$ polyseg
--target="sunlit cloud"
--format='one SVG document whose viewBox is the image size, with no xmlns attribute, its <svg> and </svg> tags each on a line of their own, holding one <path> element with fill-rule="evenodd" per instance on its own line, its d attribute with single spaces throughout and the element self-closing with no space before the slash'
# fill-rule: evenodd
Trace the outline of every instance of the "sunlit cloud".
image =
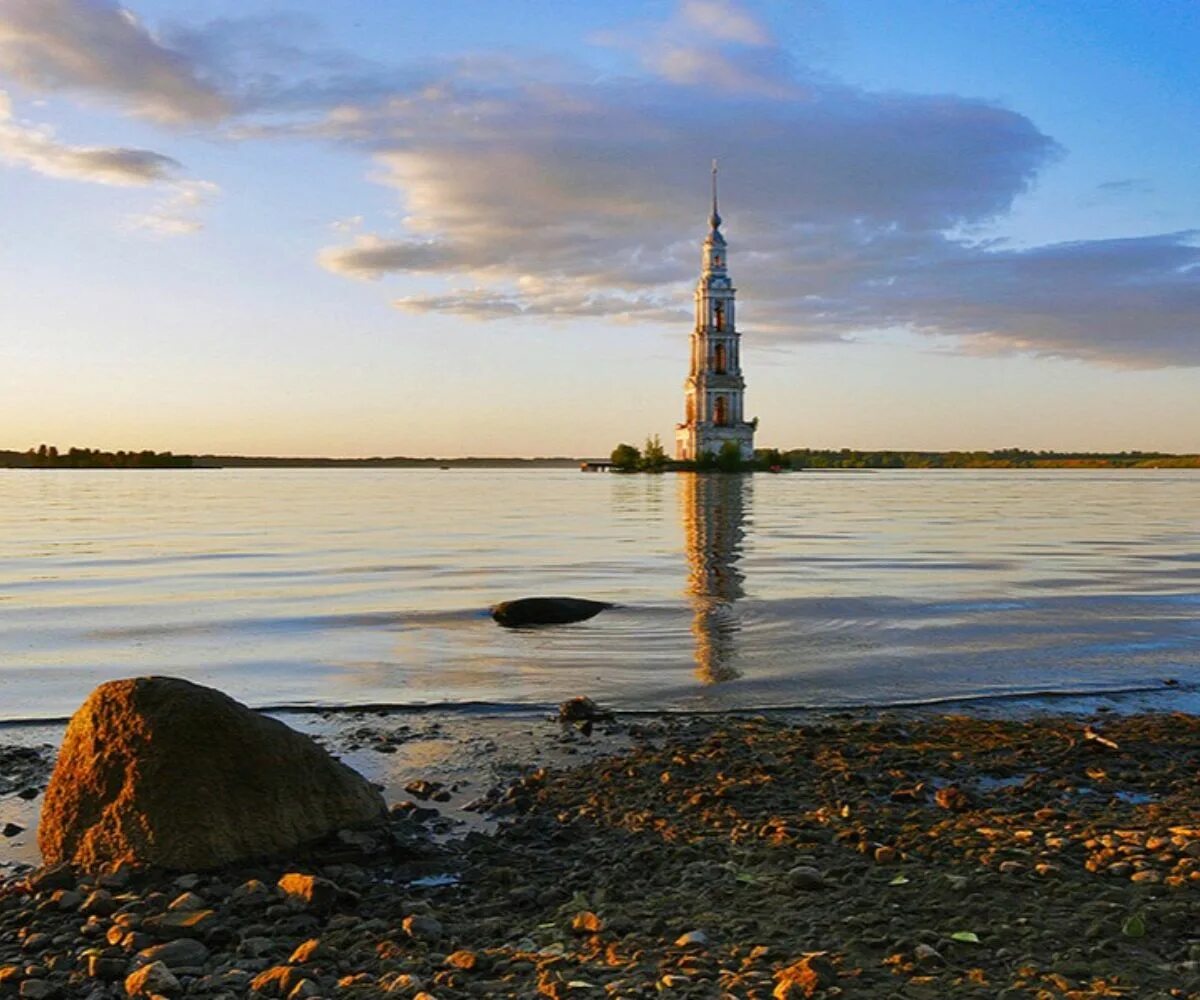
<svg viewBox="0 0 1200 1000">
<path fill-rule="evenodd" d="M 168 156 L 145 149 L 72 145 L 59 141 L 49 126 L 24 123 L 14 117 L 8 96 L 0 90 L 0 160 L 30 169 L 47 176 L 118 186 L 144 186 L 172 179 L 180 167 L 179 162 Z"/>
<path fill-rule="evenodd" d="M 965 96 L 877 92 L 846 85 L 798 66 L 764 21 L 735 0 L 682 0 L 660 21 L 610 31 L 596 43 L 620 48 L 626 71 L 601 74 L 585 62 L 485 51 L 397 66 L 381 65 L 329 46 L 316 22 L 280 13 L 151 28 L 111 0 L 0 0 L 0 73 L 31 90 L 72 92 L 107 101 L 130 114 L 232 141 L 316 142 L 361 156 L 369 179 L 394 192 L 398 224 L 335 223 L 339 244 L 315 250 L 321 267 L 340 276 L 371 280 L 399 274 L 430 279 L 431 290 L 393 299 L 397 309 L 487 320 L 520 315 L 560 320 L 604 316 L 623 322 L 676 323 L 687 313 L 707 211 L 707 163 L 721 159 L 724 208 L 743 326 L 764 346 L 851 340 L 901 326 L 970 353 L 1029 353 L 1126 366 L 1200 365 L 1200 250 L 1189 232 L 1019 248 L 965 238 L 1002 219 L 1064 151 L 1021 111 Z M 156 185 L 163 200 L 130 225 L 163 235 L 193 232 L 214 187 L 183 179 L 176 159 L 150 150 L 69 145 L 44 126 L 18 121 L 7 111 L 0 120 L 0 159 L 47 175 L 119 185 Z M 1098 186 L 1093 198 L 1133 197 L 1146 191 L 1139 180 L 1119 179 Z"/>
<path fill-rule="evenodd" d="M 0 7 L 0 75 L 36 91 L 70 91 L 112 101 L 145 118 L 168 123 L 216 121 L 230 110 L 228 100 L 200 78 L 186 57 L 164 45 L 128 9 L 108 0 L 5 0 Z"/>
</svg>

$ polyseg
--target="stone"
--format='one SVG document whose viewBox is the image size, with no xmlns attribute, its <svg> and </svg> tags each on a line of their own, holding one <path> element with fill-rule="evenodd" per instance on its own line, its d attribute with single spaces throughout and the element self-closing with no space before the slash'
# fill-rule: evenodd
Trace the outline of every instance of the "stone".
<svg viewBox="0 0 1200 1000">
<path fill-rule="evenodd" d="M 332 957 L 332 951 L 317 938 L 313 938 L 303 942 L 295 948 L 288 960 L 288 964 L 301 965 L 326 960 Z"/>
<path fill-rule="evenodd" d="M 257 879 L 251 879 L 234 888 L 229 898 L 231 903 L 248 905 L 257 904 L 266 904 L 274 898 L 274 892 L 269 886 Z"/>
<path fill-rule="evenodd" d="M 171 969 L 202 967 L 209 958 L 209 950 L 202 942 L 192 939 L 182 938 L 147 948 L 138 953 L 137 960 L 142 964 L 160 962 Z"/>
<path fill-rule="evenodd" d="M 25 828 L 13 822 L 6 822 L 3 828 L 0 832 L 5 838 L 12 838 L 23 832 Z"/>
<path fill-rule="evenodd" d="M 87 975 L 91 978 L 108 981 L 118 979 L 125 975 L 126 969 L 128 964 L 124 956 L 99 953 L 93 953 L 86 956 L 86 967 Z"/>
<path fill-rule="evenodd" d="M 926 969 L 944 965 L 945 963 L 944 957 L 932 946 L 924 943 L 916 944 L 914 951 L 914 958 L 917 965 Z"/>
<path fill-rule="evenodd" d="M 401 926 L 408 936 L 418 940 L 435 941 L 442 936 L 442 925 L 436 918 L 415 914 L 405 918 Z"/>
<path fill-rule="evenodd" d="M 428 799 L 443 788 L 442 784 L 437 782 L 433 782 L 423 779 L 418 779 L 408 783 L 405 787 L 405 791 L 423 801 Z"/>
<path fill-rule="evenodd" d="M 288 1000 L 309 1000 L 321 995 L 320 987 L 311 979 L 302 979 L 296 983 L 288 995 Z"/>
<path fill-rule="evenodd" d="M 577 912 L 572 920 L 572 928 L 576 933 L 585 934 L 599 933 L 603 928 L 603 923 L 599 916 L 592 911 L 585 910 Z"/>
<path fill-rule="evenodd" d="M 51 896 L 52 900 L 57 906 L 60 911 L 67 912 L 78 910 L 84 899 L 83 894 L 73 888 L 69 890 L 58 890 Z"/>
<path fill-rule="evenodd" d="M 168 909 L 172 911 L 183 911 L 188 912 L 200 910 L 206 908 L 206 903 L 204 899 L 198 895 L 192 892 L 185 892 L 177 897 L 169 904 Z"/>
<path fill-rule="evenodd" d="M 70 864 L 50 864 L 31 875 L 28 880 L 29 890 L 34 893 L 51 892 L 61 889 L 73 889 L 77 883 L 76 873 Z"/>
<path fill-rule="evenodd" d="M 380 792 L 360 775 L 333 758 L 312 739 L 247 708 L 218 691 L 175 678 L 145 677 L 105 683 L 93 691 L 69 724 L 45 798 L 38 833 L 38 844 L 47 863 L 71 862 L 88 871 L 117 862 L 154 865 L 172 870 L 203 871 L 238 861 L 280 854 L 340 830 L 382 823 L 387 811 Z"/>
<path fill-rule="evenodd" d="M 561 703 L 558 710 L 558 720 L 563 723 L 592 722 L 614 719 L 613 712 L 602 709 L 591 699 L 585 696 L 578 696 Z"/>
<path fill-rule="evenodd" d="M 267 969 L 258 974 L 253 980 L 250 987 L 252 991 L 267 997 L 288 997 L 300 982 L 309 980 L 301 969 L 288 965 L 279 965 Z"/>
<path fill-rule="evenodd" d="M 823 876 L 819 869 L 809 865 L 799 865 L 787 871 L 786 879 L 788 886 L 793 889 L 808 891 L 813 891 L 825 888 L 826 884 Z"/>
<path fill-rule="evenodd" d="M 18 989 L 19 996 L 28 1000 L 48 1000 L 59 993 L 59 988 L 54 984 L 46 980 L 31 978 L 23 981 Z"/>
<path fill-rule="evenodd" d="M 706 947 L 709 943 L 709 936 L 702 930 L 694 930 L 680 936 L 675 942 L 675 946 L 680 948 L 697 947 Z"/>
<path fill-rule="evenodd" d="M 446 956 L 444 963 L 447 967 L 456 968 L 465 971 L 470 971 L 475 969 L 480 962 L 476 953 L 468 949 L 460 949 Z"/>
<path fill-rule="evenodd" d="M 288 873 L 281 877 L 277 884 L 278 889 L 283 892 L 288 901 L 296 905 L 319 912 L 329 912 L 337 901 L 340 891 L 338 886 L 331 881 L 316 876 L 298 873 Z"/>
<path fill-rule="evenodd" d="M 206 936 L 219 922 L 215 911 L 207 909 L 195 911 L 171 911 L 146 918 L 141 925 L 144 931 L 162 940 L 173 940 L 181 938 L 200 938 Z"/>
<path fill-rule="evenodd" d="M 965 811 L 971 807 L 970 795 L 957 785 L 949 785 L 936 790 L 934 798 L 937 805 L 942 808 L 954 812 L 960 812 Z"/>
<path fill-rule="evenodd" d="M 813 997 L 818 992 L 836 984 L 838 979 L 836 969 L 824 953 L 812 953 L 775 972 L 776 986 L 772 994 L 778 1000 L 796 1000 Z"/>
<path fill-rule="evenodd" d="M 491 608 L 491 616 L 498 624 L 509 628 L 571 623 L 589 619 L 612 607 L 610 603 L 567 597 L 531 597 L 500 603 Z"/>
<path fill-rule="evenodd" d="M 111 893 L 103 889 L 96 889 L 87 896 L 80 907 L 80 913 L 86 916 L 109 916 L 119 907 Z"/>
<path fill-rule="evenodd" d="M 179 981 L 163 962 L 157 962 L 144 966 L 128 975 L 123 984 L 128 997 L 149 997 L 161 994 L 170 994 L 179 992 L 181 987 Z"/>
</svg>

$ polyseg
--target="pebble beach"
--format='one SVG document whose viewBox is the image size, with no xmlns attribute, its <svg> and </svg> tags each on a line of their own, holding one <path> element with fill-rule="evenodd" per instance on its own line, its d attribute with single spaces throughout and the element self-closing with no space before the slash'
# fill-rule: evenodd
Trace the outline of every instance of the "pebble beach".
<svg viewBox="0 0 1200 1000">
<path fill-rule="evenodd" d="M 1200 721 L 1191 715 L 1162 713 L 1115 716 L 1041 715 L 1020 720 L 935 714 L 886 717 L 849 714 L 805 721 L 761 717 L 619 718 L 582 727 L 546 721 L 529 729 L 530 742 L 489 753 L 514 773 L 485 787 L 456 787 L 445 762 L 387 792 L 389 827 L 373 834 L 346 833 L 295 856 L 214 871 L 170 872 L 128 868 L 85 875 L 62 867 L 9 876 L 0 887 L 0 996 L 51 997 L 434 997 L 1200 997 L 1200 806 L 1196 793 Z M 333 753 L 403 756 L 413 725 L 380 715 L 324 736 Z M 5 766 L 37 781 L 35 757 L 6 751 Z"/>
</svg>

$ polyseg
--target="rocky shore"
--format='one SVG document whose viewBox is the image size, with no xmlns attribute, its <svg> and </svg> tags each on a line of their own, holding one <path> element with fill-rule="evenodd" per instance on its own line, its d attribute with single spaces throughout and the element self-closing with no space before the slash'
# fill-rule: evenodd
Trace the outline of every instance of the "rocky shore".
<svg viewBox="0 0 1200 1000">
<path fill-rule="evenodd" d="M 571 729 L 571 740 L 621 742 L 620 752 L 569 768 L 532 771 L 475 799 L 470 809 L 497 818 L 500 828 L 445 840 L 438 782 L 411 781 L 409 798 L 391 804 L 387 828 L 373 834 L 347 832 L 287 860 L 201 872 L 164 872 L 123 867 L 93 876 L 58 867 L 0 883 L 0 996 L 27 997 L 348 997 L 863 997 L 1200 997 L 1200 719 L 1166 714 L 1114 718 L 1042 717 L 1019 721 L 960 717 L 843 718 L 805 722 L 728 718 L 599 723 L 592 737 Z M 388 738 L 384 721 L 369 738 Z"/>
</svg>

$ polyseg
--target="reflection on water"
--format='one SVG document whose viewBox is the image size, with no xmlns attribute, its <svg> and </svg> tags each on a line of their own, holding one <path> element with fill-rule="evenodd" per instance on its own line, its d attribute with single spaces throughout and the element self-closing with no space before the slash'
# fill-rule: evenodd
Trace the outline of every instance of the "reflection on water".
<svg viewBox="0 0 1200 1000">
<path fill-rule="evenodd" d="M 139 472 L 6 470 L 0 482 L 0 720 L 67 717 L 101 680 L 147 673 L 171 674 L 214 685 L 253 705 L 435 704 L 550 705 L 580 693 L 622 708 L 752 709 L 789 705 L 838 705 L 1121 688 L 1177 682 L 1175 693 L 1200 680 L 1200 476 L 1191 470 L 897 471 L 870 475 L 656 476 L 582 475 L 575 470 L 228 469 Z M 533 632 L 503 631 L 486 614 L 498 600 L 560 593 L 608 601 L 617 606 L 589 621 Z"/>
<path fill-rule="evenodd" d="M 742 585 L 743 575 L 737 566 L 742 550 L 745 510 L 751 500 L 752 476 L 717 474 L 702 475 L 691 473 L 680 475 L 680 497 L 688 566 L 687 594 L 694 614 L 691 627 L 695 642 L 696 674 L 701 683 L 714 684 L 737 679 L 735 636 L 741 625 L 733 603 L 744 596 Z"/>
</svg>

